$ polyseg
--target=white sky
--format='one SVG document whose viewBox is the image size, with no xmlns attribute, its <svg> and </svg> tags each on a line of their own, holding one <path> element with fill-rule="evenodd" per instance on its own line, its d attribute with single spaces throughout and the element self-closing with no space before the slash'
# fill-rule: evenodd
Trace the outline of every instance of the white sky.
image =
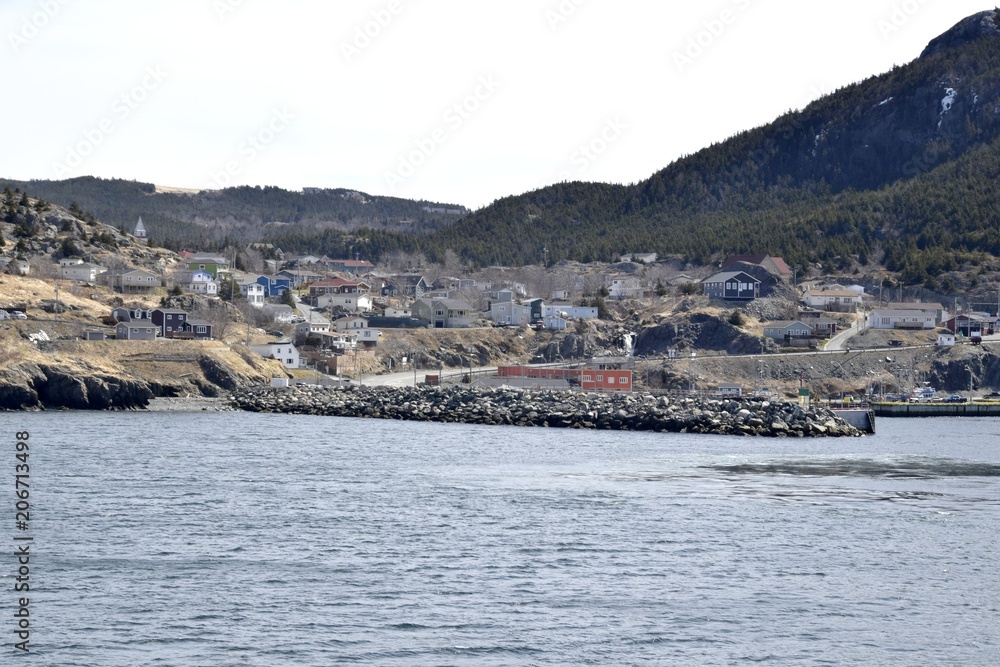
<svg viewBox="0 0 1000 667">
<path fill-rule="evenodd" d="M 495 200 L 564 180 L 636 183 L 680 157 L 806 104 L 845 85 L 915 59 L 928 41 L 966 16 L 994 5 L 970 0 L 713 0 L 690 2 L 639 0 L 356 0 L 4 0 L 0 5 L 0 67 L 6 81 L 1 103 L 0 177 L 54 179 L 85 175 L 131 179 L 179 187 L 206 188 L 226 184 L 333 187 L 481 207 Z M 688 63 L 676 60 L 699 35 L 705 47 Z M 375 37 L 355 42 L 366 26 Z"/>
</svg>

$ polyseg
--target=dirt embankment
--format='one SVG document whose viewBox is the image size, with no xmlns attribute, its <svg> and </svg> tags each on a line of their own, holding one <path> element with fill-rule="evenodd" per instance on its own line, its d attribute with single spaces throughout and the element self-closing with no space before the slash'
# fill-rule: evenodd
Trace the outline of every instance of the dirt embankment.
<svg viewBox="0 0 1000 667">
<path fill-rule="evenodd" d="M 926 347 L 911 349 L 866 351 L 854 349 L 840 353 L 770 354 L 734 358 L 727 355 L 700 352 L 693 359 L 689 355 L 672 361 L 639 361 L 636 366 L 636 384 L 640 387 L 686 390 L 692 386 L 698 389 L 714 389 L 722 383 L 740 384 L 746 392 L 766 388 L 776 394 L 792 397 L 797 394 L 800 384 L 813 390 L 814 395 L 838 397 L 842 394 L 863 395 L 869 388 L 878 393 L 896 393 L 926 383 L 940 391 L 968 395 L 971 385 L 972 393 L 1000 389 L 1000 350 L 990 344 L 980 346 Z"/>
</svg>

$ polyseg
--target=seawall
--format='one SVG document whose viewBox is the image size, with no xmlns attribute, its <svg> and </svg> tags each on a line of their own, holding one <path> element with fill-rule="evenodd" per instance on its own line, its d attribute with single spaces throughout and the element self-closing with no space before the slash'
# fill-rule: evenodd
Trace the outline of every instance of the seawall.
<svg viewBox="0 0 1000 667">
<path fill-rule="evenodd" d="M 574 394 L 516 389 L 479 389 L 459 387 L 353 387 L 325 387 L 255 388 L 234 392 L 232 399 L 234 406 L 246 411 L 347 417 L 540 427 L 577 428 L 781 437 L 831 437 L 860 436 L 861 432 L 828 409 L 815 406 L 807 409 L 793 403 L 741 399 L 671 398 L 640 394 Z"/>
</svg>

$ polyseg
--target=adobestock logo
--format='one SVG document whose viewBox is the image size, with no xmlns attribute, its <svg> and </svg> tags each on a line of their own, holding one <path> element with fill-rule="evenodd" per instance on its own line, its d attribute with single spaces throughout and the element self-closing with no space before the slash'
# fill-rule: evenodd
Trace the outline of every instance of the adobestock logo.
<svg viewBox="0 0 1000 667">
<path fill-rule="evenodd" d="M 245 0 L 213 0 L 213 7 L 219 20 L 225 20 L 228 15 L 242 6 L 245 2 Z"/>
<path fill-rule="evenodd" d="M 574 171 L 567 170 L 560 172 L 558 181 L 562 182 L 571 180 L 574 174 L 583 174 L 588 168 L 608 151 L 611 145 L 617 142 L 629 127 L 617 116 L 612 119 L 606 119 L 603 127 L 596 136 L 586 143 L 579 146 L 571 155 L 569 159 L 570 163 L 576 167 Z"/>
<path fill-rule="evenodd" d="M 371 12 L 371 18 L 362 25 L 356 26 L 351 41 L 341 41 L 340 47 L 341 52 L 348 64 L 363 53 L 393 22 L 395 18 L 403 11 L 403 3 L 399 0 L 390 0 L 385 7 Z"/>
<path fill-rule="evenodd" d="M 9 33 L 8 38 L 10 44 L 15 53 L 19 52 L 28 42 L 36 37 L 60 12 L 63 6 L 68 4 L 70 0 L 39 0 L 38 5 L 38 11 L 23 19 L 19 31 Z"/>
<path fill-rule="evenodd" d="M 414 140 L 414 150 L 399 156 L 396 171 L 386 171 L 383 178 L 392 193 L 409 178 L 437 152 L 439 147 L 446 143 L 452 134 L 460 129 L 481 107 L 483 103 L 492 98 L 501 85 L 492 75 L 479 77 L 478 84 L 471 93 L 448 109 L 441 115 L 446 127 L 436 127 L 424 137 Z"/>
<path fill-rule="evenodd" d="M 158 89 L 169 75 L 157 65 L 147 67 L 141 82 L 119 96 L 111 106 L 111 114 L 103 118 L 94 127 L 84 130 L 82 139 L 74 144 L 67 147 L 63 162 L 54 162 L 52 168 L 56 178 L 63 178 L 82 165 L 88 157 L 92 155 L 117 128 L 143 105 L 153 92 Z"/>
<path fill-rule="evenodd" d="M 233 182 L 234 178 L 243 172 L 244 168 L 256 159 L 260 153 L 264 152 L 273 141 L 291 125 L 291 121 L 295 120 L 296 116 L 283 107 L 272 111 L 272 115 L 263 128 L 247 137 L 245 141 L 238 147 L 235 157 L 227 161 L 221 171 L 210 171 L 211 184 L 206 189 L 229 187 Z"/>
<path fill-rule="evenodd" d="M 883 37 L 886 41 L 909 22 L 929 0 L 907 0 L 900 4 L 894 4 L 889 16 L 885 19 L 879 20 L 877 25 Z"/>
<path fill-rule="evenodd" d="M 562 0 L 554 7 L 546 10 L 545 16 L 552 31 L 557 30 L 560 26 L 568 21 L 576 12 L 578 8 L 585 4 L 588 0 Z"/>
<path fill-rule="evenodd" d="M 683 74 L 686 68 L 692 65 L 717 43 L 730 27 L 737 22 L 740 12 L 744 12 L 750 8 L 751 0 L 731 0 L 731 4 L 736 6 L 736 10 L 727 8 L 722 10 L 716 17 L 703 21 L 701 30 L 689 36 L 686 45 L 683 49 L 674 51 L 673 56 L 674 63 L 679 73 Z"/>
</svg>

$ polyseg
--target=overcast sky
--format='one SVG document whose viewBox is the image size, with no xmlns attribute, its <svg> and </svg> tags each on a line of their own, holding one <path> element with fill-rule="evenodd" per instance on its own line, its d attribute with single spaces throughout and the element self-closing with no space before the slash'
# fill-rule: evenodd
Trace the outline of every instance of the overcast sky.
<svg viewBox="0 0 1000 667">
<path fill-rule="evenodd" d="M 21 179 L 54 179 L 85 175 L 131 179 L 190 189 L 246 184 L 287 187 L 344 187 L 375 194 L 448 202 L 478 208 L 500 198 L 568 179 L 628 183 L 644 179 L 673 160 L 777 117 L 836 89 L 916 58 L 928 41 L 968 15 L 993 6 L 969 0 L 706 0 L 699 2 L 636 0 L 354 0 L 4 0 L 0 5 L 3 139 L 0 150 L 0 176 Z"/>
</svg>

